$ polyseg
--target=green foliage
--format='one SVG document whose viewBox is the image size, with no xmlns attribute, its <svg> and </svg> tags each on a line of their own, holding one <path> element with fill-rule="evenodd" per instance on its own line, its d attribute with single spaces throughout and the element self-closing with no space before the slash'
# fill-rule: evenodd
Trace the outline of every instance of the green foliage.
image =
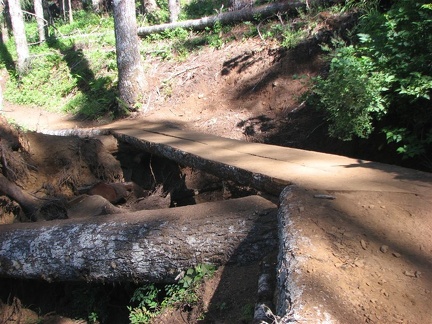
<svg viewBox="0 0 432 324">
<path fill-rule="evenodd" d="M 160 33 L 151 34 L 146 37 L 143 45 L 144 49 L 143 52 L 168 60 L 175 59 L 180 61 L 186 58 L 191 51 L 198 51 L 203 45 L 208 45 L 217 49 L 221 48 L 228 39 L 222 36 L 231 28 L 226 26 L 224 27 L 218 22 L 213 25 L 215 26 L 205 28 L 205 32 L 195 33 L 187 29 L 179 28 L 166 30 Z"/>
<path fill-rule="evenodd" d="M 185 288 L 189 288 L 194 286 L 198 283 L 202 281 L 204 278 L 209 277 L 214 274 L 215 268 L 215 267 L 211 265 L 207 264 L 199 264 L 193 268 L 188 269 L 186 272 L 185 276 L 183 278 L 179 280 L 179 284 L 180 284 Z"/>
<path fill-rule="evenodd" d="M 95 13 L 91 11 L 79 10 L 81 11 L 74 11 L 73 15 L 74 19 L 72 23 L 69 23 L 69 21 L 63 21 L 62 19 L 56 20 L 55 24 L 58 31 L 52 31 L 57 32 L 63 35 L 78 34 L 85 34 L 94 33 L 99 31 L 114 30 L 114 23 L 112 17 L 105 15 L 100 15 Z"/>
<path fill-rule="evenodd" d="M 314 7 L 308 10 L 297 9 L 298 17 L 293 24 L 290 22 L 291 18 L 289 15 L 278 16 L 279 22 L 277 23 L 271 22 L 263 29 L 261 37 L 265 39 L 277 39 L 283 48 L 290 49 L 294 48 L 307 38 L 310 34 L 311 36 L 318 23 L 319 9 Z"/>
<path fill-rule="evenodd" d="M 248 23 L 250 31 L 246 34 L 253 37 L 257 34 L 264 40 L 269 40 L 274 39 L 278 41 L 283 48 L 290 49 L 294 48 L 307 38 L 313 31 L 317 24 L 317 15 L 315 11 L 305 12 L 299 11 L 299 17 L 294 24 L 283 21 L 291 19 L 288 15 L 283 16 L 279 16 L 279 20 L 277 23 L 272 19 L 268 19 L 267 23 L 263 22 L 260 17 L 255 17 L 255 20 L 260 22 L 257 26 L 253 26 L 252 23 Z"/>
<path fill-rule="evenodd" d="M 165 23 L 169 22 L 169 16 L 170 18 L 169 12 L 167 8 L 165 10 L 163 7 L 159 10 L 157 10 L 153 12 L 144 14 L 145 15 L 140 15 L 137 19 L 137 23 L 139 26 L 143 26 L 156 25 Z"/>
<path fill-rule="evenodd" d="M 16 57 L 15 46 L 13 40 L 3 45 L 0 49 L 2 57 L 1 63 L 11 74 L 4 94 L 6 99 L 15 103 L 40 106 L 55 111 L 66 111 L 76 113 L 88 118 L 96 118 L 110 110 L 115 102 L 116 92 L 114 87 L 117 74 L 117 68 L 115 50 L 115 43 L 112 18 L 98 15 L 84 11 L 74 12 L 74 24 L 67 24 L 60 20 L 56 24 L 56 28 L 51 30 L 51 35 L 45 43 L 30 47 L 30 60 L 31 68 L 27 74 L 19 77 L 15 73 L 13 66 L 13 61 Z M 30 40 L 38 41 L 38 33 L 34 19 L 26 23 L 26 33 Z"/>
<path fill-rule="evenodd" d="M 380 0 L 346 0 L 344 5 L 343 6 L 341 11 L 346 12 L 354 10 L 359 10 L 366 13 L 370 13 L 375 11 L 377 10 L 379 6 Z"/>
<path fill-rule="evenodd" d="M 406 128 L 384 128 L 383 131 L 385 133 L 388 143 L 396 143 L 401 145 L 397 147 L 397 152 L 403 155 L 404 158 L 412 158 L 421 155 L 425 155 L 427 154 L 426 150 L 428 146 L 432 145 L 432 129 L 426 130 L 420 142 L 416 136 Z"/>
<path fill-rule="evenodd" d="M 367 138 L 371 133 L 373 129 L 372 122 L 374 118 L 379 119 L 386 111 L 387 106 L 385 98 L 382 94 L 387 88 L 384 86 L 391 81 L 391 77 L 373 70 L 373 64 L 369 57 L 358 57 L 354 46 L 348 46 L 337 50 L 332 60 L 329 75 L 327 79 L 318 78 L 314 92 L 319 95 L 321 104 L 327 112 L 328 119 L 330 123 L 329 131 L 331 136 L 344 140 L 351 140 L 354 135 L 363 138 Z"/>
<path fill-rule="evenodd" d="M 87 91 L 78 90 L 74 97 L 67 102 L 63 107 L 63 111 L 77 115 L 86 119 L 96 119 L 108 113 L 113 114 L 113 109 L 118 95 L 111 79 L 103 77 L 88 83 L 89 90 Z"/>
<path fill-rule="evenodd" d="M 206 41 L 209 46 L 214 48 L 219 49 L 223 46 L 224 42 L 223 38 L 222 37 L 223 32 L 222 30 L 222 26 L 220 22 L 216 22 L 213 27 L 213 28 L 206 27 L 205 30 L 207 33 L 206 37 Z"/>
<path fill-rule="evenodd" d="M 161 289 L 152 283 L 147 284 L 137 289 L 134 293 L 131 302 L 137 306 L 128 306 L 129 315 L 129 319 L 132 324 L 148 323 L 153 318 L 159 315 L 164 309 L 171 308 L 176 308 L 193 305 L 198 301 L 197 288 L 204 279 L 213 275 L 215 269 L 212 265 L 200 264 L 192 268 L 188 269 L 182 278 L 175 284 L 164 285 Z"/>
<path fill-rule="evenodd" d="M 242 22 L 244 23 L 242 24 L 248 28 L 248 31 L 244 32 L 244 38 L 249 38 L 253 37 L 258 36 L 258 30 L 256 26 L 256 25 L 249 21 L 244 21 L 246 22 Z"/>
<path fill-rule="evenodd" d="M 255 308 L 255 305 L 251 304 L 247 304 L 242 307 L 242 312 L 241 310 L 242 316 L 242 322 L 250 322 L 253 320 Z"/>
<path fill-rule="evenodd" d="M 32 68 L 30 72 L 20 78 L 10 78 L 5 93 L 5 97 L 7 100 L 21 104 L 25 104 L 43 106 L 53 109 L 55 109 L 53 99 L 56 105 L 61 102 L 62 98 L 72 91 L 77 84 L 77 79 L 69 75 L 69 70 L 67 64 L 62 59 L 61 54 L 57 51 L 51 51 L 39 56 L 34 56 L 32 60 Z"/>
<path fill-rule="evenodd" d="M 91 323 L 97 323 L 99 322 L 97 313 L 95 312 L 91 312 L 88 317 L 88 322 Z"/>
<path fill-rule="evenodd" d="M 293 29 L 288 26 L 286 26 L 282 31 L 281 35 L 282 39 L 281 43 L 282 47 L 289 49 L 296 47 L 301 41 L 305 39 L 306 35 L 306 30 L 302 29 L 296 30 Z"/>
<path fill-rule="evenodd" d="M 321 105 L 325 110 L 331 124 L 330 131 L 332 135 L 348 140 L 354 135 L 366 138 L 380 119 L 380 131 L 385 133 L 389 143 L 398 143 L 397 151 L 407 157 L 414 157 L 424 155 L 431 151 L 431 139 L 432 115 L 430 111 L 432 86 L 432 66 L 429 61 L 432 56 L 432 34 L 432 12 L 425 1 L 398 0 L 387 13 L 370 12 L 363 17 L 358 27 L 357 42 L 348 47 L 336 49 L 333 54 L 328 77 L 324 80 L 319 78 L 315 91 L 320 97 Z"/>
<path fill-rule="evenodd" d="M 222 8 L 229 8 L 230 2 L 226 0 L 192 0 L 189 2 L 184 4 L 182 8 L 182 13 L 180 17 L 182 19 L 194 19 L 217 14 L 219 12 L 225 10 Z"/>
<path fill-rule="evenodd" d="M 108 307 L 109 297 L 106 291 L 103 286 L 96 286 L 90 287 L 86 285 L 78 284 L 72 284 L 66 291 L 67 297 L 71 299 L 71 312 L 77 316 L 83 316 L 88 319 L 90 323 L 95 323 L 100 320 L 101 321 L 106 321 L 108 314 Z"/>
<path fill-rule="evenodd" d="M 161 33 L 157 33 L 147 36 L 144 40 L 143 46 L 144 48 L 143 52 L 146 53 L 147 51 L 153 56 L 157 56 L 161 58 L 166 60 L 177 59 L 181 60 L 187 57 L 187 56 L 190 51 L 190 47 L 188 44 L 190 38 L 190 34 L 188 30 L 181 28 L 174 28 L 176 29 L 167 30 Z"/>
</svg>

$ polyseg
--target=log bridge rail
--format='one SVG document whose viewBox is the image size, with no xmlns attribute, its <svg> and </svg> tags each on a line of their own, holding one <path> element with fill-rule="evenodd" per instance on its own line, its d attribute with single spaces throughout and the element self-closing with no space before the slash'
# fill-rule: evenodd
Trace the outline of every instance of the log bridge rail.
<svg viewBox="0 0 432 324">
<path fill-rule="evenodd" d="M 47 280 L 74 279 L 113 281 L 125 279 L 161 281 L 172 280 L 180 270 L 201 262 L 226 263 L 261 257 L 249 252 L 261 250 L 265 254 L 278 245 L 277 286 L 277 315 L 282 323 L 310 318 L 317 322 L 338 318 L 341 309 L 333 311 L 329 303 L 335 298 L 332 287 L 321 287 L 324 298 L 320 299 L 311 285 L 317 273 L 305 271 L 314 258 L 307 258 L 309 248 L 320 245 L 322 238 L 306 231 L 304 225 L 308 218 L 297 213 L 309 207 L 305 205 L 314 193 L 318 197 L 337 197 L 342 192 L 340 199 L 356 193 L 380 193 L 388 195 L 411 195 L 429 209 L 432 201 L 432 175 L 421 172 L 383 164 L 327 154 L 262 144 L 245 142 L 185 131 L 162 124 L 144 124 L 140 121 L 125 120 L 108 125 L 90 134 L 108 134 L 148 152 L 171 159 L 182 165 L 200 169 L 218 176 L 280 196 L 280 206 L 275 216 L 276 205 L 263 198 L 255 196 L 218 203 L 207 203 L 206 218 L 197 217 L 198 205 L 171 209 L 111 215 L 93 220 L 85 219 L 48 222 L 42 226 L 35 224 L 16 224 L 0 226 L 0 276 L 18 275 L 43 278 Z M 269 235 L 271 224 L 277 224 L 278 238 Z M 182 208 L 188 208 L 188 212 L 179 217 Z M 326 255 L 320 255 L 320 260 L 326 260 Z M 319 218 L 320 210 L 314 211 Z"/>
</svg>

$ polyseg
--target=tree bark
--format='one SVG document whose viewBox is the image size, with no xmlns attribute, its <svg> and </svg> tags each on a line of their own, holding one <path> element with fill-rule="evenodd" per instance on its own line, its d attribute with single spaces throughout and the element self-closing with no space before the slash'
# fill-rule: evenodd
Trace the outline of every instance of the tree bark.
<svg viewBox="0 0 432 324">
<path fill-rule="evenodd" d="M 132 0 L 113 0 L 113 5 L 115 29 L 116 45 L 118 73 L 118 87 L 120 95 L 120 104 L 124 108 L 131 111 L 136 110 L 136 104 L 139 100 L 140 96 L 142 96 L 146 86 L 141 58 L 139 50 L 139 40 L 136 34 L 137 28 L 135 10 L 135 2 Z"/>
<path fill-rule="evenodd" d="M 256 7 L 249 7 L 241 10 L 223 13 L 221 14 L 194 20 L 189 20 L 173 23 L 138 28 L 138 36 L 145 36 L 154 33 L 159 33 L 169 29 L 182 28 L 190 28 L 196 30 L 203 30 L 204 28 L 213 26 L 217 22 L 224 24 L 228 24 L 243 21 L 255 20 L 258 15 L 260 19 L 267 18 L 273 14 L 290 10 L 294 10 L 305 5 L 298 1 L 293 2 L 286 2 L 272 3 Z"/>
<path fill-rule="evenodd" d="M 25 31 L 23 16 L 19 0 L 8 0 L 9 4 L 9 9 L 12 25 L 13 33 L 15 40 L 16 47 L 18 59 L 17 62 L 17 73 L 21 74 L 25 73 L 27 70 L 29 62 L 29 50 L 27 41 Z"/>
<path fill-rule="evenodd" d="M 201 263 L 207 263 L 217 265 L 232 263 L 244 264 L 261 259 L 277 247 L 276 225 L 276 206 L 266 199 L 256 196 L 250 196 L 245 198 L 174 208 L 139 212 L 76 220 L 52 221 L 41 226 L 36 223 L 25 223 L 0 226 L 0 276 L 31 279 L 44 279 L 49 281 L 78 280 L 110 282 L 128 281 L 173 282 L 180 272 Z"/>
<path fill-rule="evenodd" d="M 73 22 L 73 17 L 72 4 L 72 0 L 67 0 L 68 9 L 68 13 L 69 23 L 72 24 Z"/>
<path fill-rule="evenodd" d="M 168 2 L 169 6 L 170 18 L 170 23 L 172 23 L 177 22 L 180 11 L 180 0 L 169 0 Z"/>
<path fill-rule="evenodd" d="M 34 6 L 39 36 L 39 40 L 41 43 L 45 41 L 46 28 L 44 16 L 44 12 L 42 2 L 42 0 L 34 0 Z"/>
<path fill-rule="evenodd" d="M 2 78 L 0 75 L 0 114 L 2 113 L 3 107 L 3 92 L 1 84 L 2 82 Z"/>
</svg>

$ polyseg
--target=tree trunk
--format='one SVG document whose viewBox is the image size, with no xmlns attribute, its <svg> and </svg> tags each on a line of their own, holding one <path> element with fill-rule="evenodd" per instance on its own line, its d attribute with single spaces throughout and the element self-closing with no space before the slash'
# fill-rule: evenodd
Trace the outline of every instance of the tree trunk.
<svg viewBox="0 0 432 324">
<path fill-rule="evenodd" d="M 21 74 L 25 73 L 28 67 L 29 59 L 29 50 L 25 32 L 23 16 L 19 0 L 9 0 L 9 9 L 12 25 L 13 33 L 15 40 L 16 47 L 18 59 L 17 64 L 17 73 Z"/>
<path fill-rule="evenodd" d="M 61 14 L 63 21 L 66 21 L 66 8 L 65 1 L 68 1 L 66 0 L 59 0 L 59 5 Z"/>
<path fill-rule="evenodd" d="M 169 0 L 168 2 L 169 6 L 170 18 L 170 23 L 172 23 L 177 22 L 180 11 L 180 1 L 178 0 Z"/>
<path fill-rule="evenodd" d="M 173 282 L 180 271 L 202 263 L 218 265 L 229 263 L 247 264 L 252 261 L 260 260 L 267 254 L 275 250 L 277 245 L 276 224 L 276 206 L 269 201 L 257 196 L 248 197 L 220 202 L 215 202 L 176 208 L 146 211 L 84 219 L 47 222 L 42 226 L 37 223 L 14 224 L 0 226 L 0 276 L 17 278 L 73 281 L 78 280 L 112 282 L 126 281 Z"/>
<path fill-rule="evenodd" d="M 250 7 L 237 11 L 228 12 L 217 15 L 194 20 L 189 20 L 173 23 L 138 28 L 138 36 L 145 36 L 154 33 L 159 33 L 169 29 L 182 28 L 190 28 L 196 30 L 202 30 L 206 27 L 211 27 L 217 22 L 224 24 L 228 24 L 243 21 L 255 20 L 258 15 L 260 19 L 266 18 L 278 12 L 282 12 L 290 10 L 295 10 L 305 5 L 298 1 L 294 2 L 286 2 L 272 3 L 253 8 Z"/>
<path fill-rule="evenodd" d="M 34 6 L 39 36 L 39 40 L 41 43 L 45 41 L 46 30 L 46 26 L 44 16 L 44 12 L 42 2 L 42 0 L 34 0 Z"/>
<path fill-rule="evenodd" d="M 2 78 L 0 75 L 0 114 L 2 113 L 3 107 L 3 92 L 1 84 L 2 82 Z"/>
<path fill-rule="evenodd" d="M 139 50 L 139 40 L 136 34 L 137 28 L 135 10 L 135 2 L 132 0 L 113 0 L 113 5 L 115 29 L 116 45 L 118 73 L 118 84 L 120 96 L 120 106 L 128 110 L 136 110 L 136 106 L 146 87 L 141 57 Z"/>
<path fill-rule="evenodd" d="M 68 13 L 69 23 L 72 24 L 73 22 L 73 17 L 72 4 L 72 0 L 67 0 L 68 9 Z"/>
</svg>

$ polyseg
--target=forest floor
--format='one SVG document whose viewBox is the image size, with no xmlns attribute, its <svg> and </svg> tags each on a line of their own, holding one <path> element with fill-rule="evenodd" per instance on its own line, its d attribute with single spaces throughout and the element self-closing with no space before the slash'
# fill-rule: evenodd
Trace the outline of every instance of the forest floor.
<svg viewBox="0 0 432 324">
<path fill-rule="evenodd" d="M 359 141 L 347 143 L 328 138 L 322 114 L 306 104 L 303 95 L 310 89 L 311 79 L 326 71 L 319 45 L 316 41 L 306 42 L 289 51 L 281 48 L 275 43 L 257 38 L 242 40 L 241 31 L 234 31 L 232 36 L 236 39 L 219 49 L 205 48 L 181 62 L 164 61 L 150 57 L 146 58 L 145 64 L 149 93 L 143 106 L 128 118 L 140 119 L 143 123 L 161 122 L 183 129 L 212 134 L 245 141 L 252 141 L 326 152 L 388 163 L 401 162 L 391 151 L 377 149 L 385 144 L 385 138 L 378 136 L 371 142 Z M 429 318 L 431 323 L 430 308 L 424 307 L 426 300 L 431 298 L 431 287 L 430 272 L 414 269 L 411 256 L 390 248 L 385 244 L 371 243 L 366 234 L 357 233 L 352 236 L 344 235 L 332 213 L 339 211 L 332 209 L 324 213 L 323 219 L 330 218 L 334 226 L 323 229 L 326 236 L 332 237 L 338 250 L 335 261 L 327 265 L 326 272 L 338 271 L 338 281 L 359 286 L 338 287 L 345 290 L 345 298 L 355 306 L 351 311 L 359 316 L 352 317 L 370 323 L 425 323 L 415 320 Z M 430 237 L 414 237 L 420 227 L 432 229 L 430 214 L 421 206 L 416 206 L 409 195 L 399 195 L 395 201 L 392 195 L 383 194 L 363 193 L 357 196 L 357 203 L 351 205 L 342 199 L 344 212 L 357 215 L 358 219 L 367 218 L 371 224 L 381 224 L 381 220 L 390 216 L 401 224 L 400 232 L 411 233 L 412 242 L 402 241 L 391 246 L 411 246 L 405 252 L 411 251 L 423 255 L 432 256 Z M 236 309 L 235 313 L 229 311 L 240 305 L 252 305 L 259 264 L 246 268 L 234 268 L 226 274 L 221 288 L 222 268 L 203 288 L 203 305 L 207 308 L 212 295 L 218 290 L 217 308 L 218 317 L 208 323 L 233 323 L 248 322 L 247 316 L 250 309 Z M 28 130 L 38 131 L 69 128 L 95 127 L 111 122 L 106 117 L 96 121 L 82 121 L 73 116 L 44 111 L 34 107 L 18 106 L 5 102 L 3 115 Z M 384 227 L 374 234 L 374 242 L 386 242 L 387 234 Z M 364 277 L 354 282 L 353 273 L 359 269 L 368 270 Z M 311 209 L 320 210 L 326 203 L 310 200 Z M 167 315 L 159 319 L 159 323 L 175 323 L 174 318 Z M 358 294 L 361 285 L 361 292 L 367 292 L 368 303 L 364 305 Z M 396 273 L 390 268 L 395 260 L 404 272 Z M 316 231 L 317 224 L 310 223 L 310 232 Z M 240 277 L 243 286 L 236 289 Z M 177 316 L 178 323 L 182 322 L 182 316 Z"/>
</svg>

